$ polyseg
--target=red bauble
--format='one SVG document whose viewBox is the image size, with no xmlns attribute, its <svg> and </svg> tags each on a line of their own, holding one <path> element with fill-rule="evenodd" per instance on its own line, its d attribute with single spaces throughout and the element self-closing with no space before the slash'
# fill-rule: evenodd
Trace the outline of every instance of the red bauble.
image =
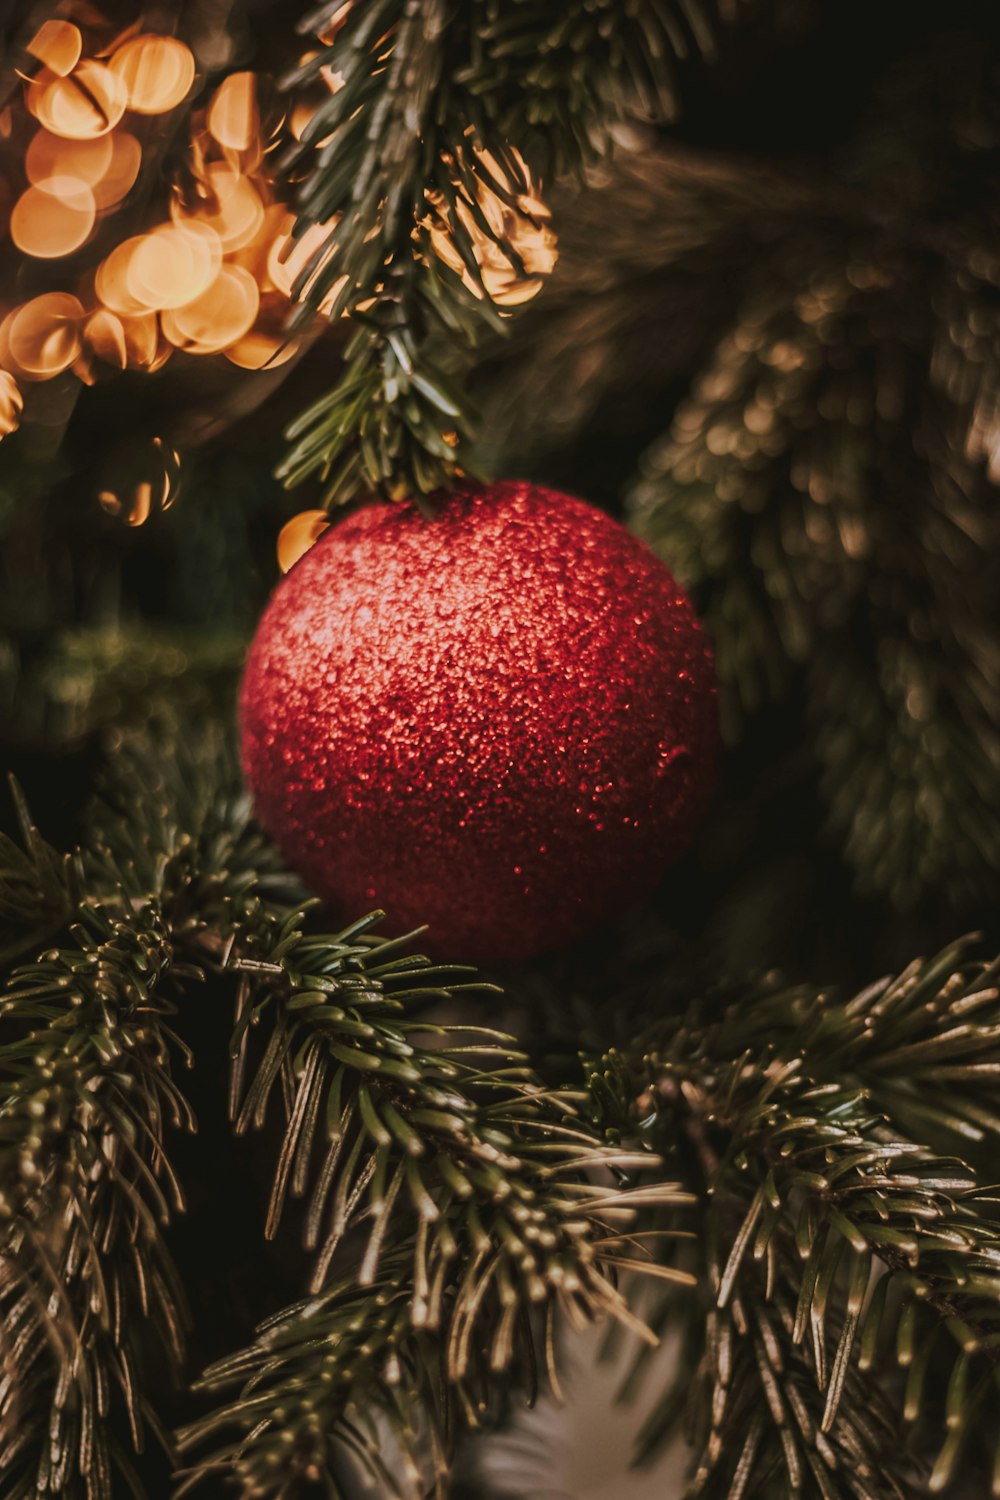
<svg viewBox="0 0 1000 1500">
<path fill-rule="evenodd" d="M 711 654 L 690 604 L 664 566 L 614 519 L 578 500 L 513 481 L 457 492 L 430 521 L 409 505 L 373 505 L 332 526 L 279 584 L 262 618 L 246 666 L 241 701 L 243 762 L 259 816 L 292 867 L 348 917 L 382 906 L 396 931 L 428 923 L 427 941 L 440 955 L 486 959 L 521 959 L 577 936 L 642 898 L 687 843 L 709 797 L 718 737 Z"/>
</svg>

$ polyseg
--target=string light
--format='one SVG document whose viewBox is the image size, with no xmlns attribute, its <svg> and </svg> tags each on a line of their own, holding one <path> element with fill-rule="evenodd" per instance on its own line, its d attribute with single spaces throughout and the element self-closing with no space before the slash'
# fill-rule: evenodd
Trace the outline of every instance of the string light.
<svg viewBox="0 0 1000 1500">
<path fill-rule="evenodd" d="M 333 238 L 338 222 L 335 218 L 322 224 L 311 225 L 298 238 L 293 238 L 291 224 L 273 239 L 267 262 L 267 269 L 272 285 L 291 300 L 300 277 L 304 278 L 301 295 L 306 294 L 332 250 Z M 328 317 L 347 279 L 343 277 L 336 280 L 324 297 L 319 307 L 320 314 Z"/>
<path fill-rule="evenodd" d="M 23 397 L 14 377 L 7 370 L 0 370 L 0 437 L 5 436 L 16 430 L 20 423 L 23 406 Z"/>
<path fill-rule="evenodd" d="M 28 322 L 42 351 L 25 370 L 14 360 L 8 335 L 1 351 L 13 378 L 46 379 L 69 368 L 88 385 L 113 370 L 160 368 L 175 349 L 197 356 L 225 355 L 246 371 L 273 368 L 293 357 L 302 344 L 285 333 L 290 287 L 289 275 L 280 276 L 281 294 L 267 267 L 275 240 L 286 242 L 294 219 L 261 166 L 275 136 L 275 122 L 262 123 L 255 75 L 244 70 L 227 76 L 193 118 L 186 182 L 169 196 L 169 219 L 117 242 L 75 289 L 77 300 L 32 303 Z M 33 65 L 22 72 L 27 109 L 42 123 L 29 142 L 24 163 L 27 182 L 10 215 L 9 232 L 14 246 L 26 257 L 45 262 L 69 257 L 89 243 L 105 214 L 121 204 L 139 178 L 143 147 L 128 119 L 167 113 L 188 98 L 197 77 L 194 57 L 182 41 L 132 28 L 87 56 L 83 32 L 68 20 L 42 26 L 26 49 Z M 49 312 L 56 320 L 47 341 L 37 323 Z M 18 338 L 24 343 L 24 323 L 17 324 Z"/>
<path fill-rule="evenodd" d="M 161 225 L 139 238 L 124 266 L 127 294 L 138 309 L 143 311 L 177 309 L 206 293 L 216 279 L 222 264 L 222 245 L 216 231 L 207 223 L 193 220 L 186 223 Z"/>
<path fill-rule="evenodd" d="M 83 39 L 79 28 L 67 20 L 51 19 L 44 23 L 26 47 L 26 51 L 54 75 L 64 77 L 71 73 L 82 57 Z"/>
<path fill-rule="evenodd" d="M 10 313 L 0 326 L 0 362 L 14 374 L 32 380 L 49 379 L 70 367 L 81 350 L 81 328 L 84 317 L 84 308 L 76 296 L 61 292 L 52 292 L 36 297 Z"/>
<path fill-rule="evenodd" d="M 41 124 L 53 134 L 73 140 L 88 140 L 98 138 L 113 129 L 124 115 L 127 104 L 127 90 L 123 80 L 104 64 L 94 59 L 83 58 L 68 76 L 56 78 L 28 98 L 29 107 Z"/>
<path fill-rule="evenodd" d="M 169 112 L 185 99 L 193 84 L 196 70 L 193 56 L 186 45 L 173 37 L 147 34 L 137 36 L 127 41 L 115 51 L 110 63 L 111 70 L 124 86 L 129 108 L 139 114 L 156 115 Z"/>
<path fill-rule="evenodd" d="M 224 265 L 207 290 L 200 296 L 161 318 L 162 331 L 172 344 L 191 353 L 208 354 L 221 352 L 248 333 L 257 315 L 260 299 L 259 288 L 249 272 L 239 265 Z"/>
<path fill-rule="evenodd" d="M 312 509 L 297 514 L 282 527 L 277 540 L 277 559 L 281 573 L 287 573 L 291 568 L 318 540 L 330 524 L 330 516 L 326 511 Z"/>
<path fill-rule="evenodd" d="M 515 193 L 516 184 L 491 153 L 474 148 L 481 175 L 477 175 L 476 209 L 459 193 L 452 211 L 441 194 L 431 197 L 432 216 L 427 224 L 432 248 L 478 298 L 485 292 L 499 308 L 512 307 L 534 298 L 557 260 L 556 237 L 551 227 L 549 211 L 533 189 L 526 164 L 516 150 L 511 151 L 517 172 L 528 190 Z M 457 248 L 455 218 L 465 240 L 471 244 L 482 286 Z M 481 217 L 497 237 L 512 243 L 523 267 L 523 273 L 483 227 Z M 490 186 L 490 178 L 512 198 L 512 202 Z"/>
<path fill-rule="evenodd" d="M 211 135 L 220 146 L 245 156 L 259 148 L 261 129 L 255 78 L 252 73 L 245 71 L 227 75 L 216 91 L 206 113 L 206 124 Z"/>
<path fill-rule="evenodd" d="M 216 233 L 223 249 L 229 253 L 250 245 L 260 232 L 265 216 L 264 203 L 252 180 L 224 163 L 209 163 L 200 187 L 202 195 L 189 206 L 178 197 L 173 200 L 170 211 L 175 222 L 194 221 L 211 228 Z"/>
<path fill-rule="evenodd" d="M 37 258 L 60 258 L 80 248 L 89 237 L 96 218 L 96 206 L 93 192 L 87 184 L 76 177 L 56 175 L 44 179 L 26 189 L 13 206 L 9 223 L 9 232 L 14 245 L 25 254 Z"/>
<path fill-rule="evenodd" d="M 10 242 L 29 262 L 67 261 L 67 285 L 12 308 L 0 324 L 0 438 L 15 430 L 21 420 L 25 389 L 69 372 L 86 385 L 126 369 L 155 373 L 175 352 L 188 357 L 222 356 L 241 370 L 266 373 L 295 358 L 310 330 L 286 331 L 290 303 L 306 292 L 334 248 L 337 220 L 315 225 L 294 237 L 295 217 L 269 171 L 269 156 L 287 135 L 300 137 L 316 108 L 343 84 L 331 66 L 322 67 L 308 99 L 289 104 L 290 114 L 262 113 L 257 75 L 243 69 L 227 75 L 191 115 L 185 168 L 152 226 L 107 245 L 104 220 L 127 205 L 141 174 L 148 119 L 165 116 L 189 100 L 197 85 L 197 62 L 183 40 L 143 30 L 138 21 L 109 37 L 91 10 L 76 17 L 46 20 L 26 46 L 22 78 L 24 109 L 37 120 L 22 162 L 26 184 L 17 195 L 7 220 Z M 515 211 L 485 189 L 480 207 L 492 226 L 516 233 L 527 276 L 517 276 L 460 202 L 457 214 L 473 243 L 487 289 L 502 304 L 532 296 L 555 256 L 545 208 L 530 192 L 519 195 Z M 158 438 L 152 472 L 102 491 L 104 508 L 135 525 L 170 504 L 177 491 L 178 455 Z M 479 290 L 455 251 L 447 209 L 435 203 L 429 232 L 434 250 Z M 319 535 L 317 513 L 306 512 L 282 531 L 282 566 Z M 313 331 L 331 314 L 347 278 L 339 278 L 322 299 Z M 18 139 L 16 100 L 3 110 L 0 133 L 7 142 Z M 98 264 L 80 267 L 81 253 L 101 234 L 104 247 Z M 318 41 L 328 45 L 350 10 L 345 3 Z M 488 171 L 503 175 L 491 159 Z"/>
</svg>

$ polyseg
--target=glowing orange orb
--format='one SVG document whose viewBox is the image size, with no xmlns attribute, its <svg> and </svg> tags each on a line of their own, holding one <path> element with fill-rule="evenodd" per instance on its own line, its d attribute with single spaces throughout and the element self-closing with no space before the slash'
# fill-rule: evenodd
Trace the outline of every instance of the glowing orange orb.
<svg viewBox="0 0 1000 1500">
<path fill-rule="evenodd" d="M 127 288 L 137 303 L 147 309 L 176 309 L 194 300 L 207 291 L 217 277 L 222 262 L 222 249 L 219 238 L 212 228 L 199 221 L 191 220 L 180 224 L 166 224 L 143 236 L 128 260 L 126 275 Z"/>
<path fill-rule="evenodd" d="M 74 177 L 53 176 L 27 188 L 16 202 L 11 213 L 9 231 L 14 245 L 26 255 L 36 258 L 52 259 L 68 255 L 84 244 L 93 229 L 96 213 L 94 196 L 87 184 Z"/>
<path fill-rule="evenodd" d="M 183 101 L 189 92 L 195 76 L 195 61 L 190 49 L 174 37 L 144 34 L 128 40 L 114 52 L 109 67 L 125 88 L 129 108 L 140 114 L 155 115 L 167 112 Z"/>
<path fill-rule="evenodd" d="M 281 573 L 287 573 L 296 562 L 310 549 L 330 525 L 330 515 L 324 510 L 307 510 L 295 516 L 282 527 L 277 540 L 277 559 Z"/>
<path fill-rule="evenodd" d="M 61 77 L 69 76 L 80 60 L 83 43 L 81 33 L 77 26 L 65 20 L 51 19 L 43 23 L 26 48 L 27 52 L 37 59 L 54 74 Z"/>
<path fill-rule="evenodd" d="M 124 82 L 105 65 L 93 59 L 83 59 L 70 76 L 57 78 L 46 86 L 37 98 L 29 100 L 29 105 L 42 125 L 53 134 L 75 140 L 91 140 L 108 133 L 120 121 L 127 104 L 127 92 Z"/>
<path fill-rule="evenodd" d="M 291 300 L 295 295 L 295 287 L 300 275 L 306 278 L 298 294 L 303 297 L 318 275 L 333 249 L 333 236 L 339 220 L 334 219 L 322 224 L 310 225 L 300 237 L 294 239 L 290 232 L 278 235 L 273 242 L 268 258 L 268 273 L 275 288 Z M 320 313 L 329 315 L 347 278 L 343 277 L 337 279 L 324 296 L 319 308 Z"/>
<path fill-rule="evenodd" d="M 265 212 L 260 196 L 250 179 L 222 163 L 210 163 L 206 169 L 205 178 L 206 198 L 188 206 L 175 199 L 170 209 L 175 222 L 196 222 L 214 229 L 226 253 L 243 248 L 253 241 L 263 225 Z"/>
<path fill-rule="evenodd" d="M 108 134 L 89 140 L 67 140 L 42 128 L 37 130 L 28 147 L 25 158 L 25 171 L 30 183 L 36 184 L 45 179 L 60 175 L 73 177 L 91 186 L 102 178 L 112 163 L 114 135 Z"/>
<path fill-rule="evenodd" d="M 224 264 L 208 290 L 176 311 L 163 313 L 162 322 L 163 332 L 170 342 L 190 353 L 209 354 L 221 352 L 246 334 L 253 324 L 259 309 L 259 289 L 251 274 L 241 266 Z"/>
<path fill-rule="evenodd" d="M 240 153 L 251 151 L 260 140 L 260 119 L 257 101 L 255 74 L 243 71 L 228 75 L 217 88 L 207 111 L 206 122 L 210 133 L 221 146 Z"/>
<path fill-rule="evenodd" d="M 137 299 L 129 288 L 129 270 L 132 258 L 147 237 L 141 235 L 131 237 L 116 246 L 98 268 L 95 278 L 95 292 L 103 304 L 117 314 L 131 316 L 141 315 L 150 312 L 148 304 Z"/>
<path fill-rule="evenodd" d="M 81 343 L 80 325 L 83 317 L 83 308 L 77 297 L 61 292 L 52 292 L 36 297 L 15 310 L 4 323 L 1 344 L 5 344 L 10 359 L 20 372 L 31 378 L 43 380 L 60 373 L 73 363 L 80 351 Z"/>
<path fill-rule="evenodd" d="M 17 429 L 20 423 L 23 406 L 23 396 L 13 376 L 5 370 L 0 370 L 0 438 L 8 435 Z"/>
<path fill-rule="evenodd" d="M 259 372 L 276 368 L 290 360 L 298 351 L 301 346 L 293 339 L 283 334 L 272 334 L 263 329 L 253 328 L 246 335 L 224 351 L 226 358 L 235 365 L 249 371 Z"/>
<path fill-rule="evenodd" d="M 293 358 L 302 347 L 301 341 L 289 333 L 285 326 L 288 315 L 287 300 L 278 292 L 264 292 L 261 298 L 260 309 L 254 325 L 242 338 L 224 351 L 226 358 L 238 367 L 252 371 L 263 371 L 277 368 Z"/>
</svg>

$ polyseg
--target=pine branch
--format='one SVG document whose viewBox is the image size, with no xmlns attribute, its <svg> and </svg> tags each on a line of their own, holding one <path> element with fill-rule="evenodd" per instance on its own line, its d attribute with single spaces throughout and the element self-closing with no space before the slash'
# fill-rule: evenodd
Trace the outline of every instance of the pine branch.
<svg viewBox="0 0 1000 1500">
<path fill-rule="evenodd" d="M 254 821 L 249 795 L 243 784 L 229 714 L 188 719 L 183 702 L 180 712 L 171 711 L 163 702 L 145 723 L 116 731 L 113 756 L 106 765 L 86 821 L 86 868 L 96 889 L 114 889 L 132 904 L 154 899 L 161 905 L 179 956 L 197 964 L 212 956 L 242 915 L 301 892 L 300 884 L 284 870 L 276 851 Z"/>
<path fill-rule="evenodd" d="M 165 1127 L 194 1126 L 187 1106 L 171 1075 L 171 1057 L 179 1047 L 167 1020 L 173 1009 L 162 993 L 172 956 L 161 915 L 152 904 L 137 914 L 81 904 L 67 945 L 16 971 L 0 998 L 4 1032 L 15 1036 L 0 1048 L 0 1203 L 0 1465 L 12 1500 L 45 1495 L 107 1500 L 131 1470 L 116 1431 L 118 1410 L 125 1413 L 132 1446 L 142 1449 L 146 1425 L 158 1426 L 142 1395 L 137 1376 L 141 1324 L 176 1369 L 182 1356 L 183 1299 L 162 1240 L 162 1228 L 183 1202 L 165 1150 Z"/>
<path fill-rule="evenodd" d="M 12 777 L 10 787 L 24 848 L 6 835 L 0 833 L 0 964 L 6 964 L 19 955 L 38 946 L 65 924 L 73 909 L 74 871 L 70 861 L 60 855 L 42 837 L 32 822 L 23 794 Z"/>
<path fill-rule="evenodd" d="M 536 1368 L 537 1311 L 546 1310 L 545 1357 L 553 1380 L 553 1321 L 557 1312 L 576 1323 L 606 1314 L 636 1324 L 614 1282 L 620 1270 L 655 1271 L 620 1227 L 634 1205 L 676 1208 L 690 1200 L 672 1183 L 619 1191 L 612 1178 L 656 1163 L 647 1155 L 604 1147 L 577 1117 L 570 1098 L 548 1097 L 504 1036 L 477 1026 L 431 1023 L 426 1006 L 482 987 L 457 970 L 438 969 L 370 931 L 376 916 L 336 934 L 310 934 L 303 909 L 238 932 L 224 966 L 241 974 L 232 1098 L 237 1131 L 263 1124 L 272 1094 L 283 1100 L 287 1120 L 265 1232 L 274 1233 L 289 1196 L 307 1197 L 305 1242 L 318 1253 L 310 1300 L 263 1327 L 255 1345 L 212 1368 L 202 1384 L 216 1392 L 244 1383 L 239 1396 L 182 1434 L 184 1447 L 200 1448 L 221 1430 L 227 1441 L 195 1467 L 189 1484 L 221 1471 L 257 1495 L 323 1478 L 334 1494 L 346 1452 L 353 1452 L 392 1489 L 379 1455 L 384 1420 L 400 1446 L 405 1477 L 431 1470 L 440 1484 L 456 1427 L 476 1419 L 486 1392 L 513 1365 L 522 1376 Z M 337 1252 L 349 1244 L 356 1276 L 328 1285 Z M 251 1026 L 267 1025 L 267 1041 L 253 1070 L 247 1056 Z M 687 1272 L 659 1272 L 688 1283 Z"/>
<path fill-rule="evenodd" d="M 290 484 L 319 472 L 327 499 L 347 499 L 365 488 L 420 496 L 449 483 L 464 458 L 473 415 L 451 372 L 487 329 L 500 325 L 471 245 L 451 213 L 452 239 L 472 277 L 474 292 L 437 257 L 430 232 L 435 201 L 454 207 L 459 197 L 474 218 L 479 233 L 518 268 L 518 252 L 510 235 L 476 207 L 484 189 L 514 207 L 528 183 L 514 147 L 542 174 L 576 171 L 609 149 L 611 127 L 629 108 L 664 118 L 675 108 L 672 60 L 691 50 L 711 50 L 711 30 L 698 4 L 644 0 L 637 5 L 532 2 L 503 9 L 492 0 L 449 9 L 439 0 L 376 0 L 347 9 L 331 0 L 305 19 L 301 29 L 327 38 L 312 57 L 284 81 L 288 88 L 306 85 L 325 69 L 338 73 L 341 84 L 316 111 L 287 165 L 308 159 L 295 232 L 326 224 L 330 231 L 303 270 L 296 288 L 304 315 L 322 308 L 332 317 L 374 306 L 359 322 L 339 384 L 292 425 L 293 448 L 278 473 Z"/>
<path fill-rule="evenodd" d="M 95 810 L 91 841 L 71 860 L 63 863 L 40 839 L 19 804 L 27 849 L 20 866 L 4 844 L 11 901 L 63 930 L 58 945 L 9 976 L 0 1003 L 0 1263 L 0 1465 L 13 1500 L 44 1495 L 73 1500 L 110 1500 L 122 1483 L 138 1486 L 125 1449 L 141 1450 L 147 1426 L 172 1450 L 141 1390 L 142 1358 L 155 1346 L 177 1375 L 182 1357 L 183 1297 L 161 1233 L 184 1199 L 167 1154 L 166 1127 L 194 1128 L 191 1113 L 173 1077 L 172 1058 L 188 1056 L 171 1025 L 181 986 L 199 977 L 183 951 L 257 882 L 275 858 L 250 824 L 248 800 L 238 793 L 231 744 L 209 723 L 202 724 L 197 745 L 176 726 L 156 721 L 143 732 L 122 735 L 110 799 Z"/>
<path fill-rule="evenodd" d="M 273 1233 L 289 1196 L 307 1196 L 307 1237 L 318 1250 L 313 1301 L 282 1316 L 253 1349 L 209 1373 L 213 1389 L 254 1373 L 283 1404 L 283 1419 L 260 1423 L 254 1397 L 244 1395 L 184 1435 L 188 1444 L 223 1426 L 231 1439 L 194 1472 L 249 1476 L 265 1495 L 293 1434 L 294 1460 L 281 1485 L 318 1473 L 334 1483 L 345 1453 L 361 1448 L 377 1471 L 377 1444 L 358 1433 L 388 1417 L 406 1432 L 409 1465 L 440 1471 L 456 1426 L 477 1419 L 504 1372 L 529 1381 L 542 1358 L 551 1369 L 556 1313 L 578 1323 L 607 1313 L 638 1326 L 615 1282 L 627 1270 L 691 1281 L 686 1271 L 659 1272 L 625 1231 L 635 1209 L 650 1204 L 672 1212 L 691 1200 L 670 1182 L 627 1188 L 627 1175 L 655 1165 L 648 1153 L 606 1147 L 574 1112 L 573 1098 L 547 1095 L 503 1036 L 474 1026 L 435 1023 L 427 1008 L 478 986 L 460 970 L 439 969 L 372 931 L 373 917 L 333 935 L 311 931 L 312 906 L 287 901 L 287 880 L 250 818 L 228 735 L 207 720 L 197 734 L 161 721 L 123 735 L 80 856 L 76 919 L 58 945 L 12 980 L 5 1019 L 29 1028 L 0 1054 L 9 1095 L 0 1113 L 0 1169 L 9 1215 L 4 1245 L 3 1361 L 24 1371 L 23 1319 L 32 1353 L 31 1379 L 7 1382 L 4 1431 L 18 1475 L 18 1495 L 106 1496 L 128 1467 L 108 1393 L 121 1388 L 135 1446 L 155 1416 L 141 1394 L 136 1308 L 149 1310 L 150 1334 L 179 1358 L 182 1306 L 159 1230 L 182 1200 L 163 1146 L 164 1121 L 191 1122 L 170 1073 L 172 1006 L 207 966 L 236 981 L 238 1017 L 233 1097 L 239 1130 L 262 1121 L 272 1100 L 287 1118 L 267 1230 Z M 323 1317 L 343 1335 L 334 1351 L 314 1344 Z M 48 1301 L 52 1276 L 66 1288 L 66 1304 Z M 384 1324 L 366 1317 L 383 1294 L 388 1298 Z M 414 1371 L 412 1383 L 396 1386 L 396 1368 Z"/>
<path fill-rule="evenodd" d="M 554 1330 L 562 1317 L 578 1328 L 607 1314 L 641 1329 L 613 1281 L 620 1268 L 657 1275 L 657 1267 L 639 1257 L 618 1217 L 639 1202 L 672 1208 L 689 1200 L 664 1185 L 635 1194 L 591 1190 L 589 1197 L 567 1191 L 565 1211 L 574 1215 L 569 1247 L 542 1257 L 526 1281 L 507 1245 L 485 1238 L 478 1248 L 460 1239 L 447 1268 L 429 1258 L 436 1301 L 429 1317 L 418 1316 L 420 1285 L 414 1278 L 414 1254 L 420 1255 L 421 1232 L 381 1258 L 372 1279 L 346 1278 L 307 1302 L 288 1308 L 261 1328 L 255 1344 L 208 1370 L 201 1386 L 214 1393 L 240 1387 L 236 1396 L 181 1434 L 182 1448 L 204 1448 L 209 1439 L 218 1442 L 187 1476 L 178 1494 L 211 1477 L 224 1477 L 258 1495 L 298 1494 L 305 1485 L 322 1481 L 338 1497 L 346 1460 L 352 1457 L 391 1494 L 441 1494 L 457 1432 L 487 1419 L 500 1378 L 515 1376 L 531 1393 L 544 1373 L 558 1392 Z M 553 1198 L 552 1184 L 545 1182 L 545 1197 Z M 389 1434 L 392 1457 L 384 1458 Z"/>
<path fill-rule="evenodd" d="M 592 1067 L 588 1098 L 544 1091 L 504 1036 L 434 1015 L 477 984 L 465 971 L 430 966 L 365 920 L 333 934 L 316 930 L 315 907 L 299 903 L 250 817 L 227 734 L 209 724 L 126 734 L 76 872 L 77 924 L 59 946 L 20 973 L 5 1002 L 15 1037 L 0 1054 L 7 1094 L 0 1112 L 0 1171 L 8 1212 L 4 1230 L 4 1439 L 18 1494 L 109 1495 L 111 1465 L 129 1463 L 115 1445 L 116 1411 L 156 1425 L 138 1390 L 140 1351 L 128 1343 L 127 1308 L 149 1301 L 155 1336 L 173 1346 L 182 1313 L 156 1223 L 179 1202 L 164 1153 L 163 1122 L 187 1116 L 169 1071 L 174 1000 L 206 966 L 233 980 L 238 999 L 232 1110 L 241 1130 L 280 1110 L 285 1119 L 267 1231 L 273 1232 L 293 1199 L 303 1200 L 306 1239 L 317 1253 L 312 1296 L 265 1325 L 251 1346 L 212 1367 L 204 1382 L 222 1403 L 181 1436 L 194 1461 L 181 1486 L 224 1477 L 265 1498 L 323 1481 L 335 1493 L 352 1458 L 386 1482 L 440 1485 L 457 1430 L 484 1418 L 507 1380 L 528 1386 L 553 1368 L 554 1325 L 607 1315 L 637 1324 L 615 1280 L 623 1272 L 660 1274 L 677 1291 L 653 1324 L 677 1318 L 700 1370 L 687 1406 L 698 1449 L 697 1484 L 706 1496 L 797 1491 L 881 1499 L 908 1492 L 917 1471 L 898 1435 L 898 1412 L 945 1436 L 932 1458 L 937 1485 L 970 1457 L 1000 1349 L 1000 1212 L 971 1169 L 943 1154 L 958 1144 L 986 1155 L 997 1148 L 998 965 L 974 962 L 966 942 L 846 1000 L 805 987 L 706 997 L 659 1022 L 645 1044 Z M 674 1233 L 687 1195 L 656 1177 L 658 1159 L 700 1191 L 705 1233 L 694 1242 Z M 650 1452 L 684 1404 L 673 1391 L 652 1415 L 643 1442 Z M 655 1263 L 636 1213 L 649 1211 L 664 1248 Z M 388 1432 L 401 1456 L 379 1460 Z"/>
<path fill-rule="evenodd" d="M 996 1107 L 996 1080 L 1000 1063 L 1000 997 L 998 961 L 985 962 L 974 958 L 974 940 L 965 937 L 928 960 L 916 959 L 899 975 L 883 977 L 846 1003 L 838 994 L 806 986 L 762 988 L 733 1002 L 725 1014 L 726 1045 L 735 1049 L 773 1043 L 780 1056 L 805 1056 L 810 1075 L 823 1082 L 851 1079 L 864 1088 L 878 1109 L 899 1124 L 913 1139 L 933 1143 L 938 1150 L 975 1151 L 986 1160 L 1000 1134 L 1000 1112 Z"/>
<path fill-rule="evenodd" d="M 846 1001 L 808 989 L 746 993 L 711 1017 L 695 1009 L 658 1029 L 642 1058 L 607 1057 L 592 1070 L 591 1093 L 603 1126 L 663 1154 L 689 1182 L 703 1183 L 703 1260 L 696 1268 L 712 1299 L 704 1328 L 690 1304 L 665 1306 L 650 1322 L 679 1314 L 703 1373 L 689 1403 L 668 1389 L 648 1421 L 642 1445 L 648 1457 L 686 1409 L 698 1456 L 692 1493 L 725 1496 L 757 1493 L 772 1471 L 782 1475 L 779 1492 L 880 1497 L 909 1494 L 922 1450 L 944 1429 L 932 1459 L 932 1488 L 943 1488 L 980 1438 L 978 1417 L 996 1384 L 1000 1331 L 1000 1206 L 971 1168 L 924 1145 L 928 1139 L 986 1142 L 995 1154 L 1000 1129 L 993 1105 L 1000 1038 L 997 964 L 972 963 L 964 942 Z M 898 1411 L 926 1440 L 914 1448 L 897 1435 Z"/>
</svg>

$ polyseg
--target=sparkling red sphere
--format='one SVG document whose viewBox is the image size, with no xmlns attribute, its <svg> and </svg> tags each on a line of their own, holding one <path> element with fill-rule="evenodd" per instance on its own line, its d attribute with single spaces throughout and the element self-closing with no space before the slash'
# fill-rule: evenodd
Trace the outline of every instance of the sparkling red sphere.
<svg viewBox="0 0 1000 1500">
<path fill-rule="evenodd" d="M 528 957 L 586 932 L 642 898 L 689 841 L 710 795 L 718 741 L 712 656 L 690 603 L 664 566 L 617 521 L 581 501 L 520 482 L 456 492 L 431 521 L 410 505 L 372 505 L 333 525 L 277 586 L 250 648 L 241 694 L 242 755 L 258 815 L 292 867 L 348 919 L 382 906 L 397 931 L 428 924 L 427 942 L 440 956 L 502 960 Z"/>
</svg>

